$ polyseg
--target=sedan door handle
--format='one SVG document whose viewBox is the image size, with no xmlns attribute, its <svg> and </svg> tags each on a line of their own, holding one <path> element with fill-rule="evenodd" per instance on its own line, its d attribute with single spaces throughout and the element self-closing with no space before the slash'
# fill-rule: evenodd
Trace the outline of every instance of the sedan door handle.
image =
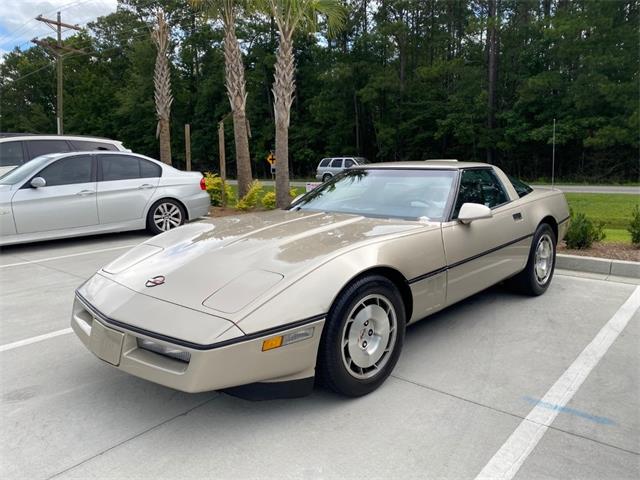
<svg viewBox="0 0 640 480">
<path fill-rule="evenodd" d="M 81 191 L 76 193 L 76 195 L 83 196 L 91 195 L 95 193 L 95 191 L 89 190 L 81 190 Z"/>
<path fill-rule="evenodd" d="M 139 186 L 138 189 L 146 189 L 153 188 L 153 185 L 149 184 L 143 184 Z"/>
<path fill-rule="evenodd" d="M 518 213 L 514 213 L 512 216 L 514 220 L 515 221 L 519 221 L 523 218 L 521 213 L 519 211 Z"/>
</svg>

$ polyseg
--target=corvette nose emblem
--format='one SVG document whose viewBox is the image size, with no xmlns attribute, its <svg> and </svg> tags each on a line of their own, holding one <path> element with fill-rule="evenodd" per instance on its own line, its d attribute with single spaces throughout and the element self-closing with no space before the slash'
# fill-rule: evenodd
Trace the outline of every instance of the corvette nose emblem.
<svg viewBox="0 0 640 480">
<path fill-rule="evenodd" d="M 160 275 L 161 276 L 156 276 L 146 281 L 145 286 L 149 288 L 161 285 L 165 283 L 165 277 Z"/>
</svg>

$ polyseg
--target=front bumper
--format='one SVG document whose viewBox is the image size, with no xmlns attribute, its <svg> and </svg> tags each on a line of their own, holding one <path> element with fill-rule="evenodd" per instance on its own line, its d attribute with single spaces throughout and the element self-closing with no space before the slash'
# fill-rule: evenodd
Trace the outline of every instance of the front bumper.
<svg viewBox="0 0 640 480">
<path fill-rule="evenodd" d="M 88 349 L 102 360 L 121 370 L 136 376 L 168 387 L 187 392 L 197 392 L 217 390 L 260 382 L 287 382 L 314 377 L 317 351 L 325 318 L 317 318 L 283 327 L 281 331 L 272 331 L 224 341 L 212 345 L 200 346 L 192 343 L 188 346 L 176 339 L 167 342 L 152 332 L 142 332 L 138 329 L 106 317 L 77 294 L 73 308 L 71 322 L 72 329 Z M 313 327 L 313 335 L 308 339 L 266 351 L 261 351 L 264 340 L 280 334 L 292 333 Z M 138 347 L 138 339 L 146 339 L 190 353 L 189 362 L 182 361 Z"/>
</svg>

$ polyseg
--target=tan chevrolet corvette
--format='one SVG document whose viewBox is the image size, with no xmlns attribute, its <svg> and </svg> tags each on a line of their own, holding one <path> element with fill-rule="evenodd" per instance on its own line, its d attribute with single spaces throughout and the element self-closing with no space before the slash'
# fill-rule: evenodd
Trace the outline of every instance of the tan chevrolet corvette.
<svg viewBox="0 0 640 480">
<path fill-rule="evenodd" d="M 532 188 L 487 164 L 450 161 L 430 161 L 365 165 L 344 172 L 294 202 L 288 210 L 243 215 L 187 225 L 147 240 L 96 273 L 77 290 L 71 324 L 81 341 L 100 359 L 136 376 L 183 391 L 194 392 L 224 389 L 249 398 L 290 397 L 310 393 L 316 376 L 328 387 L 347 396 L 360 396 L 375 390 L 391 373 L 401 353 L 406 326 L 503 280 L 526 295 L 540 295 L 549 287 L 554 273 L 556 245 L 566 232 L 570 212 L 562 192 Z"/>
</svg>

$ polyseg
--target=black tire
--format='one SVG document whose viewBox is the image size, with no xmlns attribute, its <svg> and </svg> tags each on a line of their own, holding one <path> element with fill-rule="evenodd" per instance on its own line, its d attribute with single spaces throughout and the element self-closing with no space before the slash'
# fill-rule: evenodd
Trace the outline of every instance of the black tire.
<svg viewBox="0 0 640 480">
<path fill-rule="evenodd" d="M 404 304 L 396 286 L 386 276 L 372 275 L 358 279 L 346 288 L 338 297 L 331 308 L 327 317 L 318 353 L 318 381 L 330 389 L 345 396 L 356 397 L 370 393 L 381 385 L 391 373 L 396 364 L 402 349 L 405 333 L 406 321 Z M 368 307 L 375 308 L 377 302 L 378 306 L 384 310 L 388 307 L 387 318 L 390 324 L 395 313 L 395 329 L 390 329 L 389 337 L 384 341 L 384 336 L 371 336 L 371 326 L 377 329 L 380 322 L 372 317 L 363 324 L 349 318 L 360 317 L 357 313 Z M 350 348 L 366 347 L 366 340 L 370 340 L 371 346 L 377 341 L 372 358 L 384 344 L 382 356 L 376 363 L 380 366 L 365 367 L 371 370 L 360 369 L 351 359 L 351 369 L 347 366 Z M 358 339 L 361 343 L 342 346 L 345 334 L 354 328 L 353 335 L 357 336 L 356 328 L 365 325 Z M 356 378 L 356 375 L 372 375 L 367 378 Z M 371 302 L 363 307 L 363 302 Z M 362 318 L 368 316 L 363 312 Z"/>
<path fill-rule="evenodd" d="M 332 175 L 327 173 L 323 175 L 322 180 L 323 182 L 327 182 L 328 180 L 332 178 Z"/>
<path fill-rule="evenodd" d="M 509 280 L 509 283 L 512 288 L 520 293 L 532 296 L 538 296 L 544 294 L 552 280 L 555 268 L 556 260 L 556 246 L 557 240 L 554 232 L 550 225 L 545 222 L 539 225 L 534 234 L 527 263 L 524 270 Z M 542 280 L 536 270 L 536 252 L 544 238 L 550 240 L 551 256 L 551 264 Z"/>
<path fill-rule="evenodd" d="M 161 199 L 153 204 L 149 210 L 147 216 L 147 230 L 154 235 L 160 234 L 182 225 L 186 222 L 186 212 L 183 206 L 175 200 L 171 199 Z M 179 212 L 175 215 L 172 215 L 170 219 L 166 222 L 160 222 L 160 226 L 156 220 L 156 214 L 163 214 L 162 210 L 163 206 L 168 212 Z M 165 229 L 160 227 L 163 223 L 169 227 Z"/>
</svg>

